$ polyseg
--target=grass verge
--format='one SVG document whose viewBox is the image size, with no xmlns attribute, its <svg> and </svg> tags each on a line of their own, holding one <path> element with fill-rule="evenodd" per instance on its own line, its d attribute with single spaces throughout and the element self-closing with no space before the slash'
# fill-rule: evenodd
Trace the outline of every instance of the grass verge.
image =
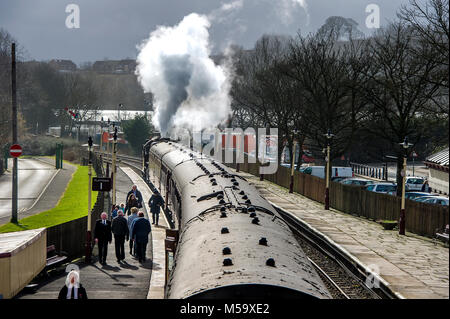
<svg viewBox="0 0 450 319">
<path fill-rule="evenodd" d="M 87 215 L 86 207 L 88 206 L 88 194 L 86 190 L 88 189 L 88 166 L 77 166 L 77 168 L 63 195 L 55 207 L 47 211 L 19 220 L 18 224 L 9 223 L 0 227 L 0 233 L 4 233 L 11 232 L 34 229 L 44 227 L 49 227 L 67 222 Z M 93 207 L 96 201 L 97 195 L 97 191 L 91 191 L 92 197 L 91 207 Z M 92 170 L 94 177 L 96 171 Z"/>
</svg>

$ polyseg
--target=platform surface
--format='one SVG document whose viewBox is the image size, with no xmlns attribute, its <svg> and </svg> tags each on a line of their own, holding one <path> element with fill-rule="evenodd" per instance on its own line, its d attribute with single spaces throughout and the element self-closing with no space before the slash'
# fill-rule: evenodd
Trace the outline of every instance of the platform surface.
<svg viewBox="0 0 450 319">
<path fill-rule="evenodd" d="M 435 245 L 432 240 L 409 233 L 404 236 L 399 235 L 397 231 L 387 231 L 378 223 L 335 210 L 325 210 L 323 204 L 314 201 L 296 193 L 291 194 L 286 189 L 268 181 L 260 181 L 258 177 L 241 172 L 239 174 L 255 185 L 263 197 L 274 204 L 291 213 L 313 229 L 326 236 L 342 249 L 350 254 L 364 265 L 377 272 L 388 284 L 391 290 L 401 296 L 408 299 L 427 299 L 432 298 L 449 299 L 449 249 L 440 244 Z M 232 168 L 227 169 L 234 172 Z"/>
<path fill-rule="evenodd" d="M 108 251 L 106 265 L 101 265 L 98 261 L 98 256 L 94 255 L 91 264 L 84 264 L 84 258 L 73 263 L 80 268 L 80 282 L 86 290 L 88 299 L 122 299 L 126 300 L 135 299 L 146 299 L 148 294 L 152 272 L 152 239 L 150 234 L 147 249 L 147 261 L 139 264 L 138 259 L 129 254 L 129 242 L 125 241 L 125 260 L 120 263 L 116 262 L 114 237 L 113 235 L 112 243 L 108 245 Z M 34 293 L 23 291 L 15 297 L 22 299 L 57 299 L 60 290 L 65 284 L 66 274 L 63 269 L 56 274 L 51 274 L 51 277 L 43 282 L 39 282 L 37 289 Z M 127 194 L 134 182 L 124 173 L 122 169 L 118 169 L 117 176 L 117 203 L 124 202 Z M 148 199 L 144 196 L 144 201 Z M 146 216 L 145 208 L 143 210 Z M 95 221 L 91 222 L 95 225 Z"/>
</svg>

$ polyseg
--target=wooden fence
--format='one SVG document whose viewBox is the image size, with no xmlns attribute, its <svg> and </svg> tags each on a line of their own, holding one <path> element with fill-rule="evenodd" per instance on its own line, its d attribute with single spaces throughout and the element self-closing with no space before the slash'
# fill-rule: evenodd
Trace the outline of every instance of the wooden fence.
<svg viewBox="0 0 450 319">
<path fill-rule="evenodd" d="M 330 205 L 331 207 L 343 212 L 360 216 L 373 220 L 398 220 L 400 212 L 401 202 L 401 197 L 367 191 L 358 186 L 346 185 L 340 183 L 330 182 Z M 442 230 L 449 222 L 449 208 L 441 205 L 430 204 L 422 203 L 410 200 L 406 200 L 406 230 L 419 235 L 430 237 L 434 237 L 437 229 Z M 294 191 L 311 199 L 319 202 L 324 203 L 325 199 L 325 180 L 317 177 L 295 171 L 294 174 Z M 286 188 L 289 188 L 290 182 L 290 168 L 280 166 L 275 174 L 267 175 L 263 175 L 264 179 Z M 259 176 L 259 163 L 249 163 L 246 157 L 245 162 L 238 165 L 240 170 L 254 175 Z M 236 169 L 236 163 L 225 164 Z"/>
</svg>

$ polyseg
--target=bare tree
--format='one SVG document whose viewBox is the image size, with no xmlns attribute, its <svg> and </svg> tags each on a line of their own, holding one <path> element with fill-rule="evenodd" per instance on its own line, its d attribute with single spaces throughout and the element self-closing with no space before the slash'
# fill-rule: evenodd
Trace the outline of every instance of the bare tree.
<svg viewBox="0 0 450 319">
<path fill-rule="evenodd" d="M 278 158 L 280 159 L 284 143 L 292 150 L 293 141 L 295 137 L 292 133 L 300 117 L 297 111 L 301 102 L 300 93 L 294 80 L 284 75 L 280 67 L 288 54 L 290 38 L 285 37 L 265 35 L 256 42 L 254 50 L 241 52 L 237 59 L 236 66 L 237 76 L 234 81 L 232 93 L 233 101 L 233 109 L 236 122 L 248 126 L 250 123 L 258 127 L 277 127 L 279 144 L 278 151 Z"/>
<path fill-rule="evenodd" d="M 361 70 L 365 68 L 367 64 L 363 61 L 365 51 L 362 42 L 338 42 L 331 32 L 329 36 L 319 35 L 310 35 L 304 38 L 299 35 L 295 42 L 291 44 L 290 67 L 285 69 L 286 74 L 298 81 L 298 86 L 302 88 L 302 95 L 305 102 L 303 110 L 305 121 L 308 125 L 305 132 L 306 136 L 314 141 L 319 148 L 325 148 L 328 142 L 324 135 L 329 129 L 335 136 L 332 141 L 332 159 L 342 155 L 349 147 L 358 128 L 361 110 L 365 105 L 364 100 L 360 92 L 359 82 L 361 77 Z"/>
<path fill-rule="evenodd" d="M 417 55 L 411 53 L 411 46 L 415 45 L 415 38 L 408 28 L 401 23 L 395 23 L 380 32 L 370 40 L 370 48 L 368 52 L 371 63 L 366 72 L 363 91 L 370 102 L 370 112 L 366 113 L 367 126 L 366 130 L 384 139 L 397 154 L 397 179 L 398 185 L 402 185 L 402 178 L 400 174 L 402 167 L 403 150 L 399 144 L 408 136 L 410 142 L 414 144 L 421 139 L 428 128 L 421 124 L 433 97 L 438 93 L 439 84 L 430 82 L 430 78 L 439 64 L 434 58 L 426 60 Z M 401 192 L 400 186 L 397 193 Z"/>
</svg>

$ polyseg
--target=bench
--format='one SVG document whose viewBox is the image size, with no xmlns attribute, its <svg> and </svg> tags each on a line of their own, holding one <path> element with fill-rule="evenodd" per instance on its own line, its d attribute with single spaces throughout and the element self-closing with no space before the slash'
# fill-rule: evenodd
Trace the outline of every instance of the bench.
<svg viewBox="0 0 450 319">
<path fill-rule="evenodd" d="M 61 256 L 56 254 L 56 250 L 55 245 L 51 245 L 47 247 L 47 256 L 45 269 L 46 271 L 51 268 L 61 263 L 67 259 L 67 257 L 65 256 Z"/>
<path fill-rule="evenodd" d="M 447 244 L 448 246 L 449 242 L 449 225 L 446 225 L 446 226 L 443 232 L 441 233 L 436 230 L 435 237 L 436 238 L 433 238 L 434 243 L 436 244 L 435 240 L 440 240 Z"/>
</svg>

